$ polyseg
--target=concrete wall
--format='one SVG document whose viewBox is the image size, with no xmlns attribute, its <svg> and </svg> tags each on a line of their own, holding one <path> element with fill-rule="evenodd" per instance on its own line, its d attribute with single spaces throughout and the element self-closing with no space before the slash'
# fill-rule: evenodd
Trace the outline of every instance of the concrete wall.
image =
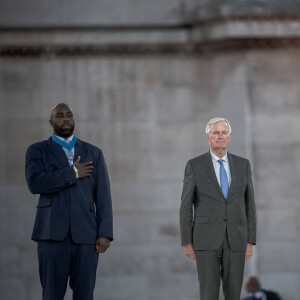
<svg viewBox="0 0 300 300">
<path fill-rule="evenodd" d="M 143 26 L 141 27 L 162 26 L 169 27 L 189 24 L 192 19 L 196 21 L 198 20 L 217 19 L 221 17 L 229 18 L 232 15 L 239 17 L 248 17 L 251 15 L 259 18 L 263 16 L 270 17 L 276 15 L 281 18 L 286 16 L 291 17 L 299 16 L 300 8 L 298 0 L 262 0 L 258 1 L 252 0 L 166 0 L 154 0 L 150 1 L 146 0 L 91 0 L 87 1 L 77 0 L 54 0 L 50 1 L 44 0 L 12 0 L 8 1 L 0 1 L 0 28 L 10 29 L 15 28 L 74 28 L 115 27 L 119 28 Z"/>
<path fill-rule="evenodd" d="M 252 164 L 258 215 L 258 244 L 255 248 L 255 255 L 246 265 L 245 276 L 256 274 L 260 277 L 265 288 L 279 291 L 285 300 L 299 300 L 300 265 L 300 208 L 298 184 L 300 180 L 299 150 L 300 108 L 300 68 L 299 5 L 294 1 L 221 1 L 217 0 L 159 1 L 93 1 L 87 5 L 77 1 L 27 1 L 13 0 L 0 3 L 0 268 L 1 300 L 37 300 L 42 298 L 38 275 L 36 245 L 30 239 L 36 208 L 37 197 L 30 194 L 26 186 L 24 176 L 24 158 L 26 149 L 31 143 L 48 138 L 52 134 L 48 121 L 50 108 L 59 102 L 69 102 L 75 114 L 77 136 L 102 148 L 107 162 L 111 181 L 115 221 L 115 240 L 108 252 L 100 256 L 95 295 L 95 299 L 112 300 L 190 300 L 199 299 L 198 285 L 195 264 L 185 258 L 180 245 L 178 215 L 184 169 L 187 160 L 208 150 L 204 129 L 207 121 L 213 116 L 224 116 L 231 121 L 233 128 L 230 151 L 249 158 Z M 69 289 L 65 300 L 72 299 Z"/>
<path fill-rule="evenodd" d="M 297 159 L 299 155 L 299 82 L 300 50 L 275 50 L 235 52 L 197 57 L 165 56 L 116 57 L 30 58 L 0 58 L 1 167 L 0 182 L 1 192 L 0 199 L 0 280 L 1 298 L 7 300 L 39 300 L 41 291 L 38 276 L 35 243 L 30 240 L 37 198 L 28 192 L 24 178 L 24 155 L 28 145 L 51 136 L 51 131 L 48 121 L 49 109 L 61 100 L 70 104 L 75 114 L 77 136 L 102 148 L 106 158 L 111 179 L 115 221 L 115 240 L 107 253 L 100 256 L 95 298 L 108 300 L 163 299 L 193 300 L 198 298 L 198 287 L 195 264 L 184 257 L 179 238 L 178 213 L 185 162 L 190 158 L 208 150 L 204 132 L 205 124 L 211 117 L 221 115 L 231 120 L 234 131 L 229 151 L 250 158 L 254 175 L 258 213 L 258 244 L 255 248 L 256 255 L 247 264 L 246 275 L 257 273 L 266 287 L 278 290 L 286 300 L 298 300 L 299 291 L 299 259 L 300 225 L 299 221 L 300 209 L 298 198 L 299 166 Z"/>
<path fill-rule="evenodd" d="M 258 270 L 266 286 L 271 286 L 281 291 L 285 299 L 295 299 L 299 298 L 300 289 L 299 285 L 300 279 L 300 271 L 299 267 L 300 255 L 297 249 L 300 244 L 300 213 L 299 190 L 298 186 L 300 177 L 299 163 L 297 158 L 300 153 L 298 133 L 300 128 L 299 114 L 300 110 L 299 68 L 300 66 L 299 51 L 292 50 L 281 52 L 258 53 L 250 56 L 249 69 L 252 75 L 249 79 L 249 85 L 251 89 L 251 94 L 253 114 L 253 149 L 255 165 L 256 188 L 259 224 L 259 247 L 257 247 Z"/>
<path fill-rule="evenodd" d="M 45 0 L 29 0 L 25 2 L 20 0 L 13 0 L 9 1 L 0 1 L 0 27 L 12 28 L 19 27 L 53 27 L 100 26 L 127 26 L 146 25 L 146 26 L 158 24 L 165 25 L 173 25 L 181 21 L 183 15 L 198 5 L 198 0 L 163 0 L 165 1 L 155 0 L 150 1 L 144 0 L 91 0 L 87 2 L 79 0 L 66 0 L 62 1 L 58 0 L 49 1 Z"/>
</svg>

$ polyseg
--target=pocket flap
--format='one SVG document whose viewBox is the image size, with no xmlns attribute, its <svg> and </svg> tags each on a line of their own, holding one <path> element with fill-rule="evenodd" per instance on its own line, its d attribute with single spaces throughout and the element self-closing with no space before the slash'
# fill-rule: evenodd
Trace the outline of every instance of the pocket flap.
<svg viewBox="0 0 300 300">
<path fill-rule="evenodd" d="M 240 224 L 243 225 L 247 223 L 246 219 L 240 219 Z"/>
<path fill-rule="evenodd" d="M 194 222 L 201 223 L 205 224 L 209 222 L 209 218 L 208 217 L 200 216 L 195 216 L 194 220 L 196 221 Z"/>
<path fill-rule="evenodd" d="M 37 208 L 50 206 L 51 204 L 51 200 L 52 202 L 51 198 L 49 198 L 41 197 L 39 200 L 38 205 L 36 206 Z"/>
<path fill-rule="evenodd" d="M 90 210 L 94 213 L 95 213 L 95 207 L 94 203 L 90 202 L 89 205 L 90 206 Z"/>
</svg>

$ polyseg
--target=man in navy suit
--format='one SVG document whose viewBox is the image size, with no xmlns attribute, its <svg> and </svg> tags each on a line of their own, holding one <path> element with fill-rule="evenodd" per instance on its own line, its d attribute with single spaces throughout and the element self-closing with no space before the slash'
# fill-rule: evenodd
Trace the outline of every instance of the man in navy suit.
<svg viewBox="0 0 300 300">
<path fill-rule="evenodd" d="M 53 136 L 47 140 L 36 143 L 29 147 L 26 154 L 26 178 L 29 189 L 34 194 L 40 194 L 32 237 L 37 242 L 40 279 L 43 291 L 43 300 L 57 300 L 64 299 L 68 281 L 73 293 L 73 300 L 91 300 L 93 297 L 99 253 L 105 252 L 113 238 L 112 208 L 109 179 L 104 158 L 101 150 L 97 147 L 77 139 L 74 134 L 74 123 L 73 114 L 68 105 L 61 103 L 51 109 L 50 124 L 53 128 Z"/>
</svg>

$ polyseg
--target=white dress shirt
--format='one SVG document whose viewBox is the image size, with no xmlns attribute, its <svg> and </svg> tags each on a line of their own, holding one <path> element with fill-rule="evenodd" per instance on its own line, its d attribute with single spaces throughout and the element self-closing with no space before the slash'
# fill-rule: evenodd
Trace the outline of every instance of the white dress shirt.
<svg viewBox="0 0 300 300">
<path fill-rule="evenodd" d="M 219 184 L 221 187 L 220 180 L 220 163 L 217 161 L 220 159 L 219 157 L 215 155 L 210 151 L 215 172 Z M 228 159 L 227 152 L 226 152 L 225 156 L 221 158 L 223 161 L 224 168 L 226 172 L 228 180 L 229 185 L 230 187 L 231 181 L 231 176 L 230 167 Z"/>
</svg>

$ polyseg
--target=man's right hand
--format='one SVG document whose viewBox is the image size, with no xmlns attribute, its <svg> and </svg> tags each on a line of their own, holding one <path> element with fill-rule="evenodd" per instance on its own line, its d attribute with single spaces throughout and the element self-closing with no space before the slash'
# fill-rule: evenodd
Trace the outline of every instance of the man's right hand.
<svg viewBox="0 0 300 300">
<path fill-rule="evenodd" d="M 189 259 L 193 260 L 197 259 L 195 257 L 194 248 L 193 250 L 193 245 L 191 244 L 186 244 L 188 245 L 184 245 L 184 253 Z"/>
<path fill-rule="evenodd" d="M 93 170 L 92 161 L 87 162 L 83 163 L 80 163 L 81 156 L 78 156 L 73 165 L 77 168 L 78 172 L 78 179 L 81 178 L 87 177 L 91 175 Z"/>
</svg>

